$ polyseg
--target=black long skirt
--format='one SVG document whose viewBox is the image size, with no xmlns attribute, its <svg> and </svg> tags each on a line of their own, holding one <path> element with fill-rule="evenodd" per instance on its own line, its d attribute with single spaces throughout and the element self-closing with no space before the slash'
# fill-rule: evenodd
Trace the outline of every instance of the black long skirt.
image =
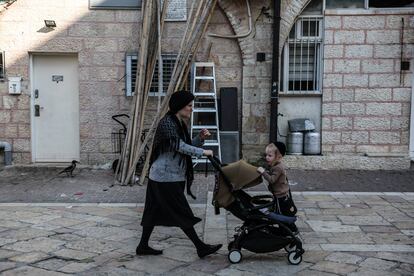
<svg viewBox="0 0 414 276">
<path fill-rule="evenodd" d="M 185 182 L 157 182 L 149 179 L 146 192 L 145 206 L 141 224 L 143 226 L 173 226 L 180 227 L 184 229 L 192 227 L 197 223 L 201 221 L 201 218 L 195 217 L 184 194 L 185 186 Z"/>
</svg>

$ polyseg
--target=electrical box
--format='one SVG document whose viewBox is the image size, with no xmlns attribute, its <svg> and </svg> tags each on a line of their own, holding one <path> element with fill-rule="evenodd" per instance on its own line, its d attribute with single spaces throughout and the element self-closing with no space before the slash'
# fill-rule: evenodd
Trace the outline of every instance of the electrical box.
<svg viewBox="0 0 414 276">
<path fill-rule="evenodd" d="M 9 88 L 9 94 L 21 94 L 21 82 L 22 78 L 20 77 L 10 77 L 8 78 Z"/>
</svg>

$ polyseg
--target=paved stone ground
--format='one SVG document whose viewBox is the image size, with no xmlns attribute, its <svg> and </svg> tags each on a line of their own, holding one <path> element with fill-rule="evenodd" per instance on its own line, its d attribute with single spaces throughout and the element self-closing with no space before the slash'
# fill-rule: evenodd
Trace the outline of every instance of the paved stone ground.
<svg viewBox="0 0 414 276">
<path fill-rule="evenodd" d="M 63 175 L 56 176 L 61 169 L 40 167 L 11 167 L 0 171 L 0 202 L 63 202 L 84 203 L 89 202 L 94 203 L 98 202 L 109 203 L 129 203 L 144 202 L 145 194 L 145 186 L 124 186 L 114 185 L 114 180 L 112 172 L 108 170 L 76 169 L 75 177 L 71 178 Z M 339 171 L 322 171 L 288 170 L 290 182 L 294 191 L 349 191 L 410 192 L 414 192 L 414 170 L 400 171 L 359 171 L 355 170 Z M 211 172 L 206 178 L 204 174 L 196 174 L 196 180 L 192 189 L 197 196 L 197 200 L 190 200 L 191 203 L 205 203 L 207 190 L 213 191 L 214 177 Z M 260 185 L 254 190 L 263 190 L 266 186 Z"/>
<path fill-rule="evenodd" d="M 320 193 L 304 192 L 293 194 L 299 209 L 299 227 L 306 251 L 302 264 L 298 266 L 288 265 L 285 252 L 265 254 L 255 254 L 243 251 L 244 260 L 238 265 L 230 265 L 227 260 L 225 248 L 220 253 L 201 260 L 195 254 L 195 250 L 179 229 L 158 227 L 152 236 L 152 246 L 164 249 L 164 255 L 155 257 L 138 257 L 133 254 L 141 232 L 139 223 L 143 208 L 141 204 L 38 204 L 6 203 L 0 204 L 0 275 L 8 275 L 147 275 L 161 274 L 168 275 L 354 275 L 414 275 L 414 193 Z M 197 232 L 209 242 L 220 242 L 232 235 L 234 227 L 241 223 L 230 214 L 224 212 L 219 216 L 214 216 L 211 205 L 193 204 L 193 210 L 197 215 L 204 218 L 197 226 Z"/>
<path fill-rule="evenodd" d="M 114 184 L 114 177 L 112 171 L 108 170 L 80 169 L 76 169 L 73 177 L 68 177 L 64 175 L 57 175 L 61 168 L 30 167 L 12 167 L 0 171 L 0 202 L 49 202 L 95 203 L 129 203 L 144 202 L 145 196 L 146 186 L 133 185 L 121 186 L 118 184 Z M 208 185 L 214 186 L 214 178 L 211 173 L 207 179 L 202 173 L 196 176 L 195 183 L 192 188 L 193 192 L 197 195 L 197 200 L 189 200 L 193 203 L 205 203 Z"/>
<path fill-rule="evenodd" d="M 284 275 L 290 274 L 303 275 L 414 275 L 414 193 L 332 193 L 304 192 L 294 194 L 294 198 L 299 210 L 298 215 L 299 219 L 297 225 L 300 230 L 306 252 L 301 265 L 297 266 L 287 266 L 286 254 L 282 252 L 273 254 L 261 255 L 246 252 L 243 262 L 236 266 L 230 267 L 228 271 L 237 273 L 247 271 L 254 273 L 255 268 L 261 267 L 261 273 L 270 275 L 277 266 L 277 274 Z M 240 221 L 231 214 L 227 214 L 227 226 L 229 239 L 233 236 L 235 226 L 240 225 Z"/>
</svg>

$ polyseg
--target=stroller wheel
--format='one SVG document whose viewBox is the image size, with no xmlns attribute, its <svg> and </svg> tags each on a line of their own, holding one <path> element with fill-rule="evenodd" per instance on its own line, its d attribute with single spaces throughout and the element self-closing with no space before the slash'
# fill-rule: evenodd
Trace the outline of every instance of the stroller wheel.
<svg viewBox="0 0 414 276">
<path fill-rule="evenodd" d="M 289 252 L 288 256 L 288 260 L 290 264 L 295 265 L 299 265 L 302 261 L 302 255 L 298 255 L 298 256 L 296 255 L 300 253 L 296 251 L 292 251 L 290 252 Z"/>
<path fill-rule="evenodd" d="M 290 244 L 284 247 L 284 248 L 287 253 L 289 253 L 293 251 L 296 251 L 296 245 L 294 244 Z"/>
<path fill-rule="evenodd" d="M 228 259 L 232 264 L 236 264 L 241 262 L 242 258 L 242 254 L 241 254 L 240 250 L 234 249 L 230 251 L 228 255 Z"/>
</svg>

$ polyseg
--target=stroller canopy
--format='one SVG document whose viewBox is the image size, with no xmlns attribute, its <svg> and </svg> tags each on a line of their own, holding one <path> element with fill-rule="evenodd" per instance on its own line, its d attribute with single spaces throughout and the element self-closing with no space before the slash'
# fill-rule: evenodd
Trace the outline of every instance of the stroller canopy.
<svg viewBox="0 0 414 276">
<path fill-rule="evenodd" d="M 223 167 L 222 168 L 223 173 L 229 181 L 233 187 L 233 190 L 238 190 L 254 186 L 260 184 L 262 181 L 261 175 L 257 171 L 257 167 L 254 166 L 248 163 L 243 160 L 238 160 L 240 161 L 235 162 Z"/>
<path fill-rule="evenodd" d="M 223 207 L 225 208 L 231 204 L 235 199 L 235 198 L 232 192 L 233 191 L 239 190 L 257 185 L 261 183 L 262 179 L 261 175 L 257 172 L 257 168 L 249 164 L 243 160 L 235 162 L 221 168 L 222 173 L 219 173 L 218 182 L 217 180 L 214 196 L 214 200 L 218 207 Z"/>
</svg>

